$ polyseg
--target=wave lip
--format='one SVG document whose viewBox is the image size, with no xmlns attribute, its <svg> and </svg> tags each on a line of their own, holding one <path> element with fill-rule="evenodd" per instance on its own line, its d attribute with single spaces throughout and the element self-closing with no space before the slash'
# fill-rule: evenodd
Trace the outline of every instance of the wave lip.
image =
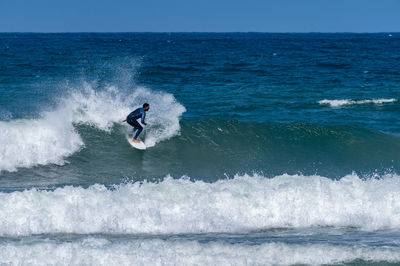
<svg viewBox="0 0 400 266">
<path fill-rule="evenodd" d="M 49 233 L 65 233 L 88 234 L 95 233 L 126 234 L 170 234 L 226 232 L 239 233 L 263 230 L 270 228 L 298 228 L 318 226 L 355 227 L 363 230 L 400 229 L 400 177 L 396 175 L 379 179 L 362 180 L 355 175 L 349 175 L 337 181 L 319 176 L 283 175 L 270 179 L 256 175 L 252 176 L 244 175 L 231 179 L 208 183 L 201 181 L 191 181 L 185 178 L 175 179 L 168 177 L 159 183 L 143 182 L 124 184 L 108 190 L 104 185 L 94 185 L 88 188 L 66 186 L 52 191 L 31 189 L 20 192 L 0 193 L 0 236 L 18 236 Z"/>
<path fill-rule="evenodd" d="M 150 265 L 156 264 L 161 265 L 184 265 L 188 264 L 203 265 L 295 265 L 299 264 L 313 265 L 345 263 L 360 260 L 371 262 L 400 262 L 400 251 L 398 247 L 381 247 L 375 248 L 355 246 L 343 246 L 323 244 L 310 244 L 302 245 L 298 244 L 266 243 L 260 245 L 232 244 L 221 242 L 200 243 L 196 241 L 168 241 L 156 239 L 150 240 L 135 240 L 116 242 L 102 238 L 88 237 L 78 241 L 58 243 L 50 240 L 35 243 L 17 242 L 6 244 L 0 244 L 0 264 L 25 264 L 36 265 L 40 264 L 65 265 Z M 62 256 L 54 256 L 54 254 L 62 254 Z"/>
<path fill-rule="evenodd" d="M 348 105 L 352 105 L 371 104 L 379 104 L 392 103 L 398 101 L 398 100 L 393 98 L 387 99 L 381 98 L 379 99 L 374 99 L 356 100 L 346 99 L 330 100 L 326 99 L 318 101 L 319 104 L 324 105 L 328 105 L 332 107 L 339 107 Z"/>
</svg>

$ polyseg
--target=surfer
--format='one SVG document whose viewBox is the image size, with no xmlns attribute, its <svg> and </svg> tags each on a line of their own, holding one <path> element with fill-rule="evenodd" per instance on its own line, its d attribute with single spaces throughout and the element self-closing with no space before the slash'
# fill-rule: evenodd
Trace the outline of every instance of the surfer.
<svg viewBox="0 0 400 266">
<path fill-rule="evenodd" d="M 149 110 L 150 106 L 148 103 L 144 103 L 142 107 L 135 110 L 130 113 L 125 120 L 121 121 L 126 122 L 133 127 L 133 133 L 136 129 L 136 133 L 132 141 L 132 142 L 136 143 L 140 143 L 139 139 L 138 141 L 137 139 L 141 132 L 142 132 L 143 128 L 139 122 L 138 123 L 137 119 L 141 118 L 141 123 L 145 125 L 147 125 L 147 123 L 145 123 L 146 112 Z"/>
</svg>

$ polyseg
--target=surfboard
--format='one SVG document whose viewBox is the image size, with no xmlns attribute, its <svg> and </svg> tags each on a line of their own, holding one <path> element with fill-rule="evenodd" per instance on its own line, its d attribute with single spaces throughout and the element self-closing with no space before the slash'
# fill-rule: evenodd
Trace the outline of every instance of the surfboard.
<svg viewBox="0 0 400 266">
<path fill-rule="evenodd" d="M 145 150 L 147 148 L 145 144 L 141 141 L 138 143 L 133 142 L 132 140 L 133 138 L 131 134 L 128 134 L 127 136 L 127 140 L 130 145 L 134 148 L 141 150 Z"/>
<path fill-rule="evenodd" d="M 141 150 L 145 150 L 147 148 L 145 144 L 141 141 L 138 143 L 132 142 L 132 139 L 128 137 L 127 139 L 130 145 L 134 148 Z"/>
</svg>

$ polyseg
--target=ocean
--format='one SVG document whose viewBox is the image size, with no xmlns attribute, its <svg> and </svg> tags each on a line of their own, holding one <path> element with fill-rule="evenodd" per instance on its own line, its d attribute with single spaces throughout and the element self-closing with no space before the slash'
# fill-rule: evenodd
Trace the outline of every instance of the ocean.
<svg viewBox="0 0 400 266">
<path fill-rule="evenodd" d="M 0 33 L 0 264 L 11 265 L 341 265 L 395 265 L 400 263 L 400 76 L 400 33 L 353 34 L 349 33 L 275 33 Z M 125 137 L 132 129 L 121 120 L 146 101 L 151 105 L 146 118 L 148 124 L 140 137 L 149 148 L 143 151 L 132 148 Z"/>
</svg>

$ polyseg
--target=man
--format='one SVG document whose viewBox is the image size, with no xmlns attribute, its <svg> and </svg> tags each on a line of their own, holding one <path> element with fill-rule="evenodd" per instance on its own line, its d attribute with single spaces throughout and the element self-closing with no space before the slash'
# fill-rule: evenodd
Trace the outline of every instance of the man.
<svg viewBox="0 0 400 266">
<path fill-rule="evenodd" d="M 143 128 L 139 123 L 137 119 L 141 118 L 141 123 L 145 125 L 147 125 L 145 122 L 146 112 L 149 110 L 150 106 L 148 103 L 144 103 L 142 108 L 138 108 L 129 114 L 126 119 L 121 122 L 126 122 L 133 127 L 133 131 L 137 130 L 137 131 L 132 141 L 132 142 L 136 143 L 140 143 L 141 142 L 137 139 L 141 132 L 142 132 Z"/>
</svg>

